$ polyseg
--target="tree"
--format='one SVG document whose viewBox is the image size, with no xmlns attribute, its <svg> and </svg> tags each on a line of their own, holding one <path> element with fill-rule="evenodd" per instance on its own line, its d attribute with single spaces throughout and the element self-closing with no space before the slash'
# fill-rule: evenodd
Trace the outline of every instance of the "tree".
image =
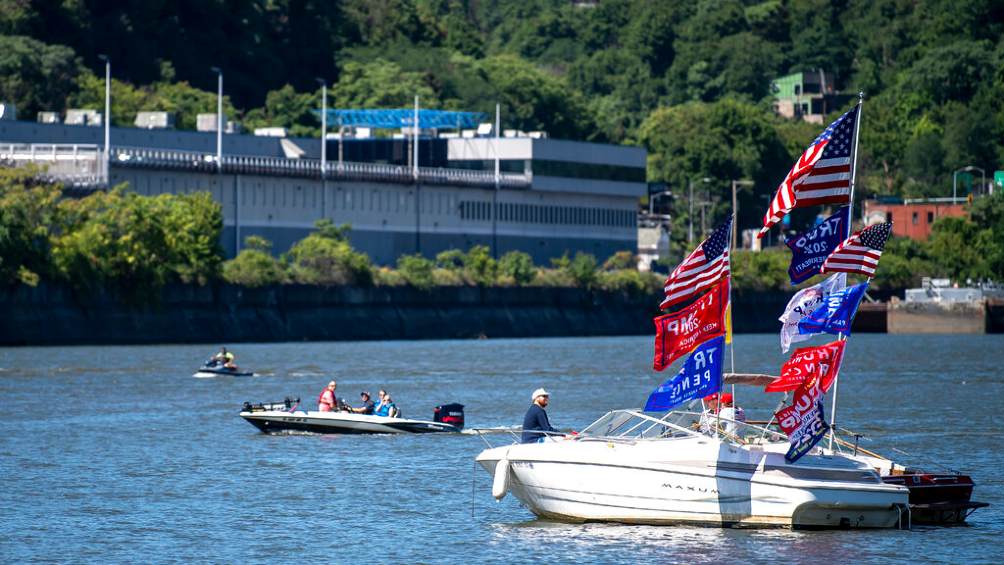
<svg viewBox="0 0 1004 565">
<path fill-rule="evenodd" d="M 530 255 L 521 251 L 510 251 L 503 255 L 499 260 L 499 270 L 502 275 L 512 278 L 517 285 L 526 285 L 531 283 L 536 275 L 536 269 Z"/>
<path fill-rule="evenodd" d="M 434 266 L 433 262 L 419 254 L 412 255 L 404 255 L 398 258 L 397 265 L 398 270 L 408 284 L 421 290 L 427 290 L 434 285 L 433 270 Z"/>
<path fill-rule="evenodd" d="M 287 276 L 282 265 L 271 253 L 272 242 L 259 236 L 249 236 L 245 238 L 244 247 L 235 258 L 223 263 L 222 268 L 223 279 L 229 283 L 253 288 L 284 283 Z"/>
<path fill-rule="evenodd" d="M 350 61 L 345 64 L 339 80 L 331 89 L 331 95 L 335 106 L 346 108 L 391 108 L 412 107 L 415 94 L 420 97 L 423 106 L 428 107 L 437 105 L 437 99 L 434 92 L 426 83 L 422 73 L 404 71 L 398 64 L 382 59 L 378 59 L 365 63 Z"/>
<path fill-rule="evenodd" d="M 313 111 L 321 107 L 321 92 L 297 93 L 292 86 L 288 84 L 282 88 L 268 93 L 264 107 L 251 110 L 244 116 L 244 126 L 250 130 L 266 127 L 285 127 L 290 135 L 296 137 L 318 137 L 320 133 L 320 117 Z"/>
<path fill-rule="evenodd" d="M 50 252 L 49 235 L 56 221 L 57 205 L 62 189 L 57 185 L 46 185 L 35 182 L 33 169 L 14 169 L 0 168 L 0 286 L 19 282 L 35 286 L 42 276 L 50 274 Z"/>
<path fill-rule="evenodd" d="M 62 45 L 48 45 L 29 37 L 0 35 L 0 101 L 13 103 L 21 116 L 33 118 L 37 111 L 62 111 L 66 106 L 67 97 L 74 89 L 75 79 L 84 70 L 73 49 Z"/>
<path fill-rule="evenodd" d="M 327 286 L 346 285 L 369 286 L 373 280 L 372 265 L 368 256 L 353 249 L 348 240 L 347 233 L 351 229 L 349 225 L 335 226 L 330 220 L 322 219 L 314 223 L 317 230 L 295 244 L 285 255 L 293 281 L 304 284 L 313 284 Z"/>
<path fill-rule="evenodd" d="M 464 265 L 464 271 L 469 280 L 479 286 L 491 286 L 495 284 L 498 272 L 498 265 L 495 259 L 492 258 L 488 247 L 481 245 L 475 245 L 465 254 L 463 259 Z"/>
</svg>

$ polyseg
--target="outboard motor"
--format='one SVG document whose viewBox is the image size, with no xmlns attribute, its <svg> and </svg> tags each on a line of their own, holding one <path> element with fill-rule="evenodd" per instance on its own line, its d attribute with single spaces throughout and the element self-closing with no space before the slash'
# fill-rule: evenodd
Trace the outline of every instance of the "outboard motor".
<svg viewBox="0 0 1004 565">
<path fill-rule="evenodd" d="M 433 421 L 452 425 L 458 428 L 463 428 L 465 423 L 464 416 L 464 407 L 462 404 L 453 403 L 437 406 L 434 410 Z"/>
</svg>

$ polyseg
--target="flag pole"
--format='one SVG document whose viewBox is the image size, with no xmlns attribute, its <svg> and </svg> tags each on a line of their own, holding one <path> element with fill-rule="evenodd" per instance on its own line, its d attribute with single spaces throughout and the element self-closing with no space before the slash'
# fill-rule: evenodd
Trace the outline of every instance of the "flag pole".
<svg viewBox="0 0 1004 565">
<path fill-rule="evenodd" d="M 854 192 L 856 181 L 856 170 L 858 162 L 858 150 L 864 93 L 859 91 L 858 110 L 855 123 L 854 143 L 850 185 L 848 216 L 847 227 L 845 235 L 845 240 L 851 236 L 852 229 L 854 202 Z M 839 379 L 839 373 L 834 377 L 833 386 L 833 393 L 831 405 L 831 424 L 829 442 L 828 448 L 832 451 L 836 427 L 836 415 Z M 841 340 L 846 340 L 846 336 L 841 333 L 837 338 Z"/>
</svg>

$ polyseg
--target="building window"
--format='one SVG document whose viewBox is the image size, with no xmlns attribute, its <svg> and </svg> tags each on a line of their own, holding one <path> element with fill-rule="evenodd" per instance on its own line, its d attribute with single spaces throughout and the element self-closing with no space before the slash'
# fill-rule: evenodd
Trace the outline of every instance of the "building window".
<svg viewBox="0 0 1004 565">
<path fill-rule="evenodd" d="M 796 84 L 795 86 L 794 84 L 794 94 L 797 96 L 801 94 L 801 85 Z"/>
<path fill-rule="evenodd" d="M 913 212 L 912 215 L 912 222 L 915 226 L 919 223 L 919 216 L 918 212 Z"/>
<path fill-rule="evenodd" d="M 927 223 L 929 224 L 933 223 L 934 219 L 934 213 L 929 211 L 927 214 Z"/>
</svg>

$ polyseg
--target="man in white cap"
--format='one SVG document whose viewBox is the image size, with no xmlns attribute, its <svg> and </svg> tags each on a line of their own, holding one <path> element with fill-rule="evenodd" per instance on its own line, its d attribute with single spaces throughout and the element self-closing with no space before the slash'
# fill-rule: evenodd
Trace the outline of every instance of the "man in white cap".
<svg viewBox="0 0 1004 565">
<path fill-rule="evenodd" d="M 549 401 L 549 394 L 544 388 L 538 388 L 532 394 L 532 403 L 527 412 L 524 418 L 523 428 L 521 440 L 522 443 L 534 443 L 543 440 L 548 434 L 542 432 L 559 432 L 550 426 L 547 414 L 545 410 Z"/>
</svg>

